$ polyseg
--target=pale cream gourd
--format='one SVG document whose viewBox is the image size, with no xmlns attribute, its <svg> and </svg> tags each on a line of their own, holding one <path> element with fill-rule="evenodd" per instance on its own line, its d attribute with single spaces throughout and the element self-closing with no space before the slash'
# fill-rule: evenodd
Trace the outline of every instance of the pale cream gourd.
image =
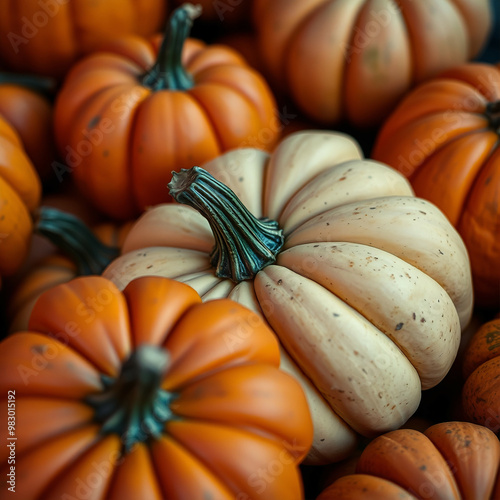
<svg viewBox="0 0 500 500">
<path fill-rule="evenodd" d="M 275 331 L 282 345 L 282 369 L 295 375 L 305 390 L 313 417 L 316 435 L 306 463 L 330 463 L 346 457 L 355 449 L 358 435 L 371 436 L 401 427 L 413 414 L 420 403 L 421 391 L 435 386 L 446 376 L 457 354 L 461 332 L 471 318 L 473 302 L 470 267 L 466 248 L 458 234 L 437 206 L 415 196 L 407 180 L 395 170 L 383 164 L 364 158 L 359 145 L 350 136 L 334 132 L 304 131 L 287 136 L 271 154 L 250 148 L 232 150 L 197 169 L 186 170 L 174 177 L 175 189 L 191 196 L 208 174 L 230 188 L 252 215 L 277 221 L 285 240 L 274 261 L 256 270 L 254 278 L 218 277 L 209 257 L 215 243 L 211 225 L 197 210 L 181 203 L 160 204 L 147 210 L 131 228 L 120 255 L 103 273 L 121 289 L 139 275 L 161 275 L 190 284 L 206 300 L 228 296 L 262 315 Z M 238 224 L 230 225 L 225 212 L 222 238 L 235 239 L 235 248 L 228 255 L 239 252 L 251 238 Z M 227 339 L 228 351 L 248 333 L 240 330 Z M 208 189 L 204 193 L 216 203 L 225 197 Z M 262 244 L 266 238 L 253 235 L 254 248 Z"/>
</svg>

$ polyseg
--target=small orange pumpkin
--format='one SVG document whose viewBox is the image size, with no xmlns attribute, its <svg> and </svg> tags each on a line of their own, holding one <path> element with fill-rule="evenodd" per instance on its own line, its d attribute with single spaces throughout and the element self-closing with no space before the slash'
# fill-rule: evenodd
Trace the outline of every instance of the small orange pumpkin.
<svg viewBox="0 0 500 500">
<path fill-rule="evenodd" d="M 0 4 L 0 60 L 10 69 L 17 72 L 27 72 L 62 78 L 73 63 L 84 54 L 89 52 L 100 42 L 125 34 L 132 33 L 147 36 L 160 29 L 166 17 L 168 0 L 134 0 L 127 2 L 120 0 L 95 1 L 81 0 L 3 0 Z"/>
<path fill-rule="evenodd" d="M 224 151 L 255 141 L 264 148 L 271 149 L 277 140 L 279 131 L 275 100 L 264 78 L 249 66 L 239 54 L 230 48 L 218 45 L 207 45 L 200 40 L 186 39 L 193 21 L 201 11 L 189 3 L 173 11 L 163 42 L 157 51 L 157 38 L 152 41 L 137 37 L 120 38 L 74 66 L 67 76 L 55 103 L 55 133 L 59 151 L 67 166 L 60 169 L 61 178 L 70 171 L 83 194 L 103 213 L 115 219 L 127 220 L 137 215 L 148 206 L 170 200 L 166 188 L 173 170 L 177 171 L 212 159 Z"/>
<path fill-rule="evenodd" d="M 108 500 L 212 498 L 230 500 L 237 498 L 303 500 L 303 489 L 298 466 L 312 442 L 312 421 L 304 393 L 292 377 L 279 370 L 279 347 L 274 335 L 254 313 L 229 299 L 204 303 L 191 287 L 165 278 L 146 277 L 133 281 L 122 293 L 105 277 L 88 276 L 51 288 L 38 299 L 30 319 L 29 331 L 15 333 L 0 342 L 1 430 L 4 443 L 10 430 L 16 435 L 15 492 L 20 499 L 80 497 L 90 489 L 94 497 Z M 3 445 L 0 454 L 3 496 L 9 485 L 9 448 Z M 8 404 L 15 405 L 15 428 L 8 418 Z"/>
<path fill-rule="evenodd" d="M 467 422 L 453 421 L 434 424 L 423 432 L 412 429 L 399 429 L 378 437 L 368 444 L 361 454 L 356 466 L 356 473 L 344 476 L 336 480 L 318 496 L 316 500 L 415 500 L 419 499 L 452 500 L 495 500 L 500 498 L 500 482 L 497 478 L 500 461 L 500 444 L 494 433 L 485 427 Z"/>
<path fill-rule="evenodd" d="M 463 372 L 465 379 L 462 395 L 462 407 L 467 419 L 473 422 L 486 426 L 496 433 L 500 431 L 500 317 L 498 314 L 495 318 L 483 324 L 474 334 L 467 345 L 463 360 Z"/>
<path fill-rule="evenodd" d="M 13 274 L 21 267 L 28 254 L 33 226 L 32 216 L 40 201 L 41 193 L 41 181 L 32 163 L 25 150 L 19 135 L 13 126 L 0 115 L 0 287 L 2 276 L 9 276 Z"/>
<path fill-rule="evenodd" d="M 15 128 L 19 135 L 27 154 L 33 163 L 42 181 L 49 183 L 55 179 L 52 168 L 52 163 L 56 157 L 56 151 L 53 133 L 53 111 L 51 99 L 55 92 L 56 83 L 53 79 L 37 77 L 36 75 L 24 75 L 12 73 L 0 72 L 0 114 Z"/>
</svg>

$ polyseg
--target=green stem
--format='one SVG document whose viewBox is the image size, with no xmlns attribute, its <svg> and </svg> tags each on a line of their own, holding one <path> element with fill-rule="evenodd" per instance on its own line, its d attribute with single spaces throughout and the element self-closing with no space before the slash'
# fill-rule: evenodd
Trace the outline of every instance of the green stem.
<svg viewBox="0 0 500 500">
<path fill-rule="evenodd" d="M 176 201 L 190 206 L 195 209 L 208 220 L 215 239 L 215 246 L 211 254 L 211 264 L 216 270 L 217 276 L 230 279 L 235 282 L 251 279 L 264 267 L 273 263 L 284 242 L 283 232 L 276 221 L 268 219 L 258 219 L 246 209 L 233 191 L 212 176 L 205 170 L 199 167 L 172 172 L 172 180 L 169 184 L 170 194 Z"/>
<path fill-rule="evenodd" d="M 201 14 L 201 6 L 186 3 L 174 10 L 168 22 L 164 37 L 159 50 L 157 61 L 149 71 L 142 77 L 142 84 L 154 90 L 160 90 L 164 89 L 184 91 L 192 88 L 194 84 L 192 77 L 185 69 L 182 64 L 182 52 L 185 41 L 189 35 L 192 26 L 193 20 Z"/>
<path fill-rule="evenodd" d="M 39 208 L 34 227 L 35 232 L 48 238 L 57 248 L 70 257 L 77 266 L 79 275 L 100 275 L 113 259 L 119 255 L 120 249 L 103 244 L 85 224 L 82 220 L 71 214 L 52 207 L 43 206 Z"/>
<path fill-rule="evenodd" d="M 125 453 L 129 451 L 137 442 L 144 442 L 151 438 L 159 438 L 163 432 L 165 423 L 173 417 L 170 406 L 176 395 L 161 389 L 161 384 L 169 364 L 167 351 L 154 345 L 143 344 L 136 348 L 122 366 L 120 374 L 115 378 L 102 376 L 102 380 L 105 387 L 103 391 L 88 395 L 84 401 L 95 410 L 94 419 L 101 424 L 101 432 L 105 434 L 115 433 L 121 437 Z"/>
<path fill-rule="evenodd" d="M 486 115 L 489 121 L 491 128 L 500 134 L 500 100 L 488 103 L 486 107 Z"/>
<path fill-rule="evenodd" d="M 11 73 L 7 72 L 0 72 L 0 84 L 2 85 L 9 84 L 22 86 L 41 94 L 49 98 L 54 97 L 56 92 L 57 84 L 55 79 L 48 77 L 35 75 Z"/>
</svg>

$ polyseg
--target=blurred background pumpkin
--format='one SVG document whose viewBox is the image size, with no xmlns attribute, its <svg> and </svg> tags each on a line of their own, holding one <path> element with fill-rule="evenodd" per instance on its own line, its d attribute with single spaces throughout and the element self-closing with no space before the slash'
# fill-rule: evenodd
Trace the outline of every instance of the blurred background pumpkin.
<svg viewBox="0 0 500 500">
<path fill-rule="evenodd" d="M 162 28 L 166 18 L 168 4 L 167 0 L 134 0 L 126 2 L 122 0 L 91 1 L 85 0 L 3 0 L 0 4 L 0 62 L 8 69 L 18 72 L 26 72 L 55 77 L 60 80 L 76 60 L 93 50 L 96 45 L 119 36 L 132 33 L 144 36 L 150 35 Z"/>
<path fill-rule="evenodd" d="M 335 125 L 345 122 L 361 127 L 376 126 L 384 119 L 408 90 L 445 69 L 475 58 L 486 45 L 492 26 L 492 8 L 489 0 L 399 0 L 358 0 L 354 1 L 334 0 L 253 0 L 253 17 L 260 51 L 273 83 L 287 92 L 307 116 L 322 124 Z"/>
</svg>

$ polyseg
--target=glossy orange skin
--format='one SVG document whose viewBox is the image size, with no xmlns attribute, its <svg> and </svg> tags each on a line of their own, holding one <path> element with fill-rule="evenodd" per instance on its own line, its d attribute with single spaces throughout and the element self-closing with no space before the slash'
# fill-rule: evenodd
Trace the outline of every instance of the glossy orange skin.
<svg viewBox="0 0 500 500">
<path fill-rule="evenodd" d="M 21 266 L 28 254 L 33 224 L 32 215 L 40 202 L 41 192 L 41 181 L 21 142 L 19 135 L 12 125 L 0 116 L 0 255 L 0 285 L 2 276 L 9 276 L 15 273 Z"/>
<path fill-rule="evenodd" d="M 485 427 L 468 422 L 455 421 L 436 423 L 422 432 L 412 429 L 400 429 L 375 438 L 363 451 L 356 466 L 356 472 L 338 479 L 324 490 L 316 500 L 373 500 L 381 498 L 385 500 L 414 500 L 419 499 L 450 500 L 496 500 L 500 491 L 500 482 L 497 478 L 500 462 L 500 443 L 494 433 Z"/>
<path fill-rule="evenodd" d="M 491 6 L 489 0 L 437 0 L 417 2 L 410 0 L 253 0 L 253 19 L 258 35 L 260 51 L 273 80 L 288 92 L 297 104 L 309 117 L 322 124 L 330 125 L 344 122 L 363 127 L 378 126 L 410 88 L 447 68 L 466 62 L 476 55 L 485 43 L 492 24 Z"/>
<path fill-rule="evenodd" d="M 56 159 L 56 152 L 52 126 L 52 104 L 47 97 L 36 91 L 20 85 L 10 84 L 0 84 L 0 113 L 17 131 L 27 153 L 34 165 L 42 181 L 54 179 L 51 163 Z"/>
<path fill-rule="evenodd" d="M 279 124 L 274 97 L 263 77 L 249 66 L 235 50 L 219 45 L 206 46 L 202 41 L 188 39 L 184 46 L 183 65 L 194 78 L 194 86 L 186 91 L 162 90 L 154 91 L 142 84 L 140 78 L 154 64 L 157 53 L 158 37 L 151 41 L 136 36 L 115 40 L 104 50 L 85 59 L 73 67 L 66 79 L 55 103 L 55 133 L 59 151 L 85 196 L 103 213 L 115 219 L 128 220 L 149 206 L 171 200 L 166 187 L 173 171 L 194 166 L 218 156 L 223 151 L 245 145 L 271 149 L 278 139 Z"/>
<path fill-rule="evenodd" d="M 8 296 L 7 314 L 10 333 L 27 329 L 32 309 L 39 296 L 45 291 L 56 285 L 67 282 L 79 276 L 76 264 L 68 257 L 58 252 L 56 248 L 49 243 L 50 248 L 45 255 L 33 261 L 13 287 Z M 120 248 L 133 222 L 118 225 L 111 223 L 101 223 L 91 229 L 101 242 L 107 245 Z"/>
<path fill-rule="evenodd" d="M 0 344 L 2 400 L 2 434 L 7 431 L 7 395 L 9 390 L 15 390 L 17 447 L 16 452 L 16 492 L 20 498 L 61 498 L 64 494 L 77 497 L 82 482 L 91 488 L 93 500 L 153 499 L 250 498 L 268 499 L 285 498 L 292 500 L 304 498 L 297 464 L 305 455 L 312 441 L 312 422 L 303 392 L 294 380 L 280 371 L 278 343 L 269 328 L 249 310 L 229 300 L 220 300 L 202 304 L 199 295 L 190 287 L 165 278 L 147 277 L 133 281 L 122 293 L 109 280 L 94 276 L 78 278 L 45 292 L 36 304 L 30 320 L 30 331 L 13 334 Z M 92 421 L 93 411 L 81 399 L 103 389 L 100 374 L 116 376 L 124 359 L 142 342 L 162 346 L 169 354 L 169 366 L 163 379 L 162 388 L 179 394 L 169 407 L 177 418 L 166 422 L 163 434 L 146 445 L 140 442 L 126 455 L 120 456 L 121 435 L 99 434 L 99 426 Z M 9 498 L 6 487 L 8 447 L 0 452 L 3 468 L 0 498 Z M 272 475 L 267 482 L 260 478 L 258 471 Z M 279 473 L 267 472 L 269 464 L 275 465 Z"/>
<path fill-rule="evenodd" d="M 162 27 L 166 18 L 167 0 L 134 0 L 127 2 L 120 0 L 101 0 L 89 2 L 88 0 L 21 0 L 6 0 L 0 3 L 0 57 L 6 67 L 15 71 L 51 76 L 61 79 L 75 61 L 83 55 L 92 51 L 97 44 L 115 37 L 127 34 L 150 35 Z"/>
<path fill-rule="evenodd" d="M 485 323 L 477 330 L 468 343 L 464 353 L 463 370 L 465 381 L 462 393 L 462 405 L 466 418 L 473 422 L 486 426 L 497 434 L 500 430 L 500 317 L 497 317 Z"/>
<path fill-rule="evenodd" d="M 409 178 L 417 195 L 433 202 L 441 209 L 460 233 L 469 251 L 474 281 L 476 305 L 489 308 L 498 306 L 500 299 L 500 206 L 500 130 L 491 128 L 485 115 L 487 104 L 500 100 L 500 69 L 493 65 L 478 63 L 469 63 L 444 72 L 437 78 L 424 84 L 409 94 L 385 122 L 378 135 L 372 153 L 373 158 L 391 165 Z"/>
</svg>

